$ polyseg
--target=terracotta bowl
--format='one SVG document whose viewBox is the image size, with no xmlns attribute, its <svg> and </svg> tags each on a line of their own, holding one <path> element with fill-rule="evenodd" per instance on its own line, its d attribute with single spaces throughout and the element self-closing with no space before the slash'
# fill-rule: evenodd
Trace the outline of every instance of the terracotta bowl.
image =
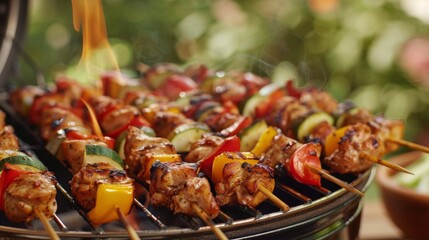
<svg viewBox="0 0 429 240">
<path fill-rule="evenodd" d="M 429 195 L 421 194 L 405 187 L 401 186 L 391 179 L 391 176 L 396 172 L 388 168 L 380 167 L 377 169 L 376 182 L 380 188 L 382 199 L 387 212 L 391 219 L 398 228 L 402 230 L 404 236 L 414 239 L 429 239 Z M 404 167 L 416 160 L 421 156 L 421 152 L 412 152 L 396 156 L 390 159 L 391 162 L 398 164 Z"/>
</svg>

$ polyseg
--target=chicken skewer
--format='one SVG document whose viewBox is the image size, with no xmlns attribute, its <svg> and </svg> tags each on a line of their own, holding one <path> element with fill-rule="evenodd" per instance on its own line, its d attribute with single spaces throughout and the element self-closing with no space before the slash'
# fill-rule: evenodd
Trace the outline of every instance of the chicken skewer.
<svg viewBox="0 0 429 240">
<path fill-rule="evenodd" d="M 75 169 L 76 170 L 80 169 L 79 164 L 74 164 L 76 166 Z M 70 165 L 74 166 L 73 165 L 72 161 L 71 160 L 67 160 L 68 163 L 69 161 Z M 64 154 L 66 156 L 70 156 L 73 154 L 66 154 L 68 153 Z M 96 134 L 98 134 L 101 132 L 98 130 Z M 75 143 L 75 145 L 79 146 L 76 144 L 82 144 L 78 142 L 79 143 Z M 105 115 L 105 118 L 108 118 L 108 115 Z M 108 114 L 114 114 L 113 111 L 110 113 Z M 101 136 L 97 137 L 100 138 L 101 138 Z M 93 128 L 96 129 L 98 128 Z M 104 130 L 106 130 L 105 128 Z"/>
<path fill-rule="evenodd" d="M 179 129 L 196 123 L 183 115 L 179 113 L 174 112 L 162 111 L 157 111 L 151 122 L 157 135 L 161 137 L 169 136 L 173 132 L 178 135 Z M 265 184 L 259 184 L 257 189 L 263 191 L 264 195 L 280 207 L 283 211 L 287 211 L 290 208 L 278 198 L 272 194 L 273 188 L 272 186 L 270 191 L 265 186 Z M 205 135 L 199 134 L 194 132 L 193 136 L 187 140 L 183 139 L 180 141 L 189 141 L 189 143 L 195 142 L 195 139 L 199 139 Z M 188 160 L 192 158 L 188 156 L 196 153 L 195 149 L 189 152 L 186 158 Z M 216 139 L 215 141 L 221 142 L 221 137 L 212 136 L 207 138 Z M 207 133 L 204 129 L 200 129 L 203 133 Z M 197 126 L 193 125 L 192 127 L 194 128 Z M 189 132 L 189 128 L 185 130 Z M 204 158 L 199 158 L 200 161 Z M 191 160 L 194 162 L 196 160 Z M 201 150 L 196 151 L 202 151 Z"/>
<path fill-rule="evenodd" d="M 128 199 L 128 195 L 132 194 L 133 184 L 130 178 L 121 180 L 120 175 L 120 171 L 115 171 L 115 167 L 121 167 L 116 162 L 110 161 L 114 165 L 106 164 L 109 166 L 88 164 L 85 156 L 88 152 L 88 146 L 92 149 L 102 149 L 111 145 L 112 148 L 112 140 L 103 136 L 89 136 L 94 126 L 89 126 L 85 125 L 81 117 L 72 112 L 70 106 L 65 100 L 64 105 L 70 107 L 58 106 L 56 97 L 51 99 L 51 95 L 56 94 L 60 88 L 58 89 L 50 95 L 42 95 L 37 101 L 33 101 L 32 109 L 38 108 L 43 116 L 38 123 L 41 127 L 42 137 L 46 140 L 50 140 L 59 141 L 55 138 L 58 130 L 65 130 L 67 135 L 73 134 L 72 138 L 67 138 L 59 143 L 60 151 L 59 158 L 63 165 L 67 166 L 71 172 L 75 174 L 71 182 L 73 194 L 80 207 L 84 208 L 87 212 L 88 218 L 85 219 L 96 225 L 109 221 L 115 220 L 115 217 L 105 215 L 101 218 L 103 211 L 97 202 L 105 201 L 101 199 L 109 197 L 105 194 L 109 191 L 115 190 L 118 196 L 122 193 L 125 193 L 124 199 Z M 121 203 L 118 203 L 120 210 L 128 212 L 126 205 L 132 206 L 132 197 L 130 203 L 124 203 L 123 198 Z M 90 170 L 93 166 L 100 167 L 98 176 L 102 178 L 96 179 L 90 176 L 95 172 Z M 76 87 L 75 92 L 80 92 L 74 97 L 70 97 L 69 101 L 77 101 L 76 97 L 82 95 L 82 89 Z M 103 166 L 108 171 L 102 172 L 100 166 Z M 108 201 L 104 203 L 106 207 L 113 201 Z M 136 234 L 130 234 L 131 238 L 135 239 Z M 102 148 L 94 148 L 95 145 L 100 146 L 105 146 Z M 100 134 L 100 129 L 96 129 L 95 132 Z M 85 186 L 89 188 L 89 191 L 85 190 Z M 61 95 L 68 95 L 63 92 Z M 71 126 L 75 130 L 70 130 Z M 127 226 L 126 221 L 123 225 Z M 121 190 L 117 187 L 123 187 Z M 80 110 L 74 107 L 75 110 Z M 105 152 L 107 148 L 103 150 Z"/>
<path fill-rule="evenodd" d="M 53 229 L 49 222 L 48 218 L 52 218 L 55 214 L 56 208 L 56 199 L 55 201 L 56 192 L 54 184 L 55 180 L 51 173 L 44 171 L 47 168 L 40 162 L 31 158 L 25 154 L 19 151 L 19 144 L 12 127 L 5 125 L 4 120 L 5 113 L 0 111 L 0 126 L 2 129 L 0 136 L 0 151 L 2 156 L 1 163 L 1 173 L 0 206 L 8 219 L 14 222 L 27 222 L 32 221 L 36 217 L 40 219 L 44 227 L 48 232 L 52 239 L 59 239 L 58 235 Z M 35 186 L 39 191 L 34 191 Z"/>
<path fill-rule="evenodd" d="M 158 178 L 151 176 L 150 192 L 151 196 L 151 201 L 154 206 L 161 205 L 167 206 L 176 212 L 180 212 L 191 215 L 195 213 L 212 228 L 214 233 L 218 236 L 219 239 L 227 239 L 223 232 L 212 223 L 211 219 L 218 215 L 219 209 L 217 205 L 214 201 L 210 199 L 211 194 L 208 182 L 204 182 L 202 178 L 197 178 L 196 175 L 192 178 L 192 171 L 185 175 L 191 178 L 185 182 L 185 186 L 180 189 L 180 184 L 173 180 L 174 185 L 168 185 L 169 178 L 165 178 L 169 174 L 164 173 Z M 136 144 L 143 142 L 135 140 L 143 140 L 135 135 L 132 134 L 137 132 L 130 129 L 124 147 L 126 152 L 135 148 Z M 167 183 L 169 189 L 174 186 L 176 188 L 175 193 L 169 194 L 170 190 L 166 192 L 163 189 Z M 157 167 L 159 162 L 155 162 L 151 169 L 143 169 L 147 171 L 150 170 L 152 176 L 152 169 Z M 171 195 L 172 202 L 166 201 L 163 197 Z M 157 151 L 152 147 L 151 147 L 148 153 L 153 154 Z M 190 201 L 191 209 L 185 209 L 189 207 L 189 203 L 185 203 L 182 201 Z M 160 196 L 158 192 L 163 192 L 161 199 L 155 196 Z M 176 174 L 170 179 L 178 179 Z M 141 156 L 141 151 L 137 151 L 137 154 Z M 125 159 L 133 161 L 133 157 L 130 159 L 127 157 Z M 175 151 L 171 148 L 166 148 L 173 152 Z M 136 175 L 141 179 L 141 173 Z M 204 207 L 200 208 L 201 203 L 203 203 Z M 95 121 L 95 117 L 93 116 L 93 124 Z M 131 138 L 135 141 L 127 141 Z M 159 151 L 163 152 L 161 147 Z M 172 171 L 173 174 L 178 171 Z M 208 216 L 206 212 L 211 213 Z M 134 170 L 133 175 L 137 171 Z M 198 185 L 198 189 L 194 187 Z M 148 156 L 147 153 L 143 156 Z M 126 156 L 131 156 L 127 153 Z M 202 196 L 200 197 L 194 198 L 197 196 Z M 197 201 L 199 205 L 196 204 Z"/>
<path fill-rule="evenodd" d="M 323 177 L 358 195 L 363 196 L 363 193 L 352 187 L 348 184 L 328 174 L 322 170 L 319 158 L 320 156 L 320 147 L 316 144 L 312 143 L 302 144 L 284 135 L 277 129 L 273 127 L 269 127 L 260 137 L 256 146 L 251 150 L 255 155 L 260 156 L 260 162 L 274 168 L 277 164 L 282 164 L 286 171 L 290 173 L 298 182 L 311 185 L 320 186 L 320 177 Z M 311 172 L 315 172 L 317 174 L 311 174 Z"/>
</svg>

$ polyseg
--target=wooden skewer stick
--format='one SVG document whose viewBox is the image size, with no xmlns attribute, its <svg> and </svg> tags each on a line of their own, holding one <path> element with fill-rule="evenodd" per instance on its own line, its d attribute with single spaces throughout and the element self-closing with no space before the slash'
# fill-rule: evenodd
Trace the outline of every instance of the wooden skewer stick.
<svg viewBox="0 0 429 240">
<path fill-rule="evenodd" d="M 280 199 L 276 196 L 264 186 L 263 185 L 259 183 L 257 186 L 259 191 L 262 193 L 271 201 L 283 211 L 286 212 L 290 209 L 290 207 Z"/>
<path fill-rule="evenodd" d="M 131 240 L 139 240 L 141 239 L 138 235 L 135 230 L 127 220 L 121 210 L 117 205 L 116 208 L 116 212 L 124 225 L 125 225 L 125 227 Z"/>
<path fill-rule="evenodd" d="M 53 228 L 46 216 L 45 217 L 44 213 L 39 210 L 40 209 L 35 208 L 34 211 L 37 216 L 41 221 L 44 227 L 48 232 L 51 238 L 51 239 L 56 240 L 60 240 L 60 239 L 57 233 Z"/>
<path fill-rule="evenodd" d="M 226 235 L 216 226 L 205 212 L 196 204 L 191 202 L 193 210 L 197 213 L 197 214 L 212 230 L 218 238 L 218 239 L 222 240 L 226 240 L 228 239 Z"/>
<path fill-rule="evenodd" d="M 305 167 L 314 172 L 320 174 L 320 176 L 332 182 L 345 189 L 362 197 L 364 196 L 364 193 L 363 193 L 357 189 L 351 186 L 347 183 L 337 178 L 326 172 L 321 169 L 315 167 L 309 164 L 305 164 Z"/>
<path fill-rule="evenodd" d="M 410 174 L 414 175 L 414 174 L 405 168 L 396 164 L 381 159 L 367 154 L 365 153 L 361 153 L 360 156 L 361 157 L 365 159 L 381 165 L 385 166 L 394 170 Z"/>
<path fill-rule="evenodd" d="M 428 147 L 411 142 L 406 140 L 394 138 L 386 138 L 387 141 L 401 145 L 411 149 L 420 151 L 424 152 L 429 153 L 429 147 Z"/>
</svg>

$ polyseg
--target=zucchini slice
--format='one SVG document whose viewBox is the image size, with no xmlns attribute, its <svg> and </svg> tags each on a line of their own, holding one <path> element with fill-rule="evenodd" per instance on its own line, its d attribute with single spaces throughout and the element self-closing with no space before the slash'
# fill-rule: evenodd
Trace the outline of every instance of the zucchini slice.
<svg viewBox="0 0 429 240">
<path fill-rule="evenodd" d="M 123 170 L 124 166 L 123 161 L 120 157 L 118 153 L 111 149 L 104 146 L 98 145 L 86 145 L 85 148 L 84 162 L 83 165 L 84 166 L 88 164 L 91 164 L 103 162 L 109 163 L 109 164 L 117 169 Z"/>
<path fill-rule="evenodd" d="M 266 120 L 259 120 L 255 122 L 252 125 L 245 129 L 241 135 L 240 136 L 241 141 L 240 142 L 240 151 L 246 152 L 251 151 L 256 144 L 258 140 L 261 135 L 268 127 L 268 126 L 265 121 Z"/>
<path fill-rule="evenodd" d="M 206 133 L 210 132 L 210 130 L 206 124 L 201 123 L 197 122 L 181 125 L 175 128 L 169 136 L 168 138 L 175 148 L 177 152 L 188 152 L 192 143 L 195 142 L 201 138 Z"/>
<path fill-rule="evenodd" d="M 319 124 L 324 121 L 328 122 L 331 126 L 334 122 L 334 120 L 332 116 L 327 113 L 323 112 L 315 112 L 306 118 L 299 126 L 297 131 L 297 135 L 298 141 L 303 142 L 304 138 L 310 134 L 315 127 Z"/>
<path fill-rule="evenodd" d="M 18 166 L 22 169 L 25 170 L 35 172 L 47 170 L 44 164 L 38 160 L 30 157 L 27 155 L 14 155 L 16 156 L 11 156 L 4 158 L 0 161 L 0 170 L 3 170 L 5 164 L 8 163 Z"/>
<path fill-rule="evenodd" d="M 253 116 L 254 114 L 255 109 L 259 104 L 265 100 L 274 92 L 281 87 L 277 84 L 276 83 L 272 83 L 272 84 L 267 85 L 260 89 L 258 93 L 250 97 L 246 102 L 246 103 L 243 108 L 242 113 L 245 116 Z"/>
<path fill-rule="evenodd" d="M 28 155 L 22 152 L 13 150 L 0 150 L 0 160 L 1 160 L 8 157 L 15 156 L 28 156 Z"/>
<path fill-rule="evenodd" d="M 56 135 L 50 138 L 45 147 L 52 155 L 56 156 L 57 153 L 62 143 L 66 138 L 64 131 L 65 130 L 59 130 Z"/>
</svg>

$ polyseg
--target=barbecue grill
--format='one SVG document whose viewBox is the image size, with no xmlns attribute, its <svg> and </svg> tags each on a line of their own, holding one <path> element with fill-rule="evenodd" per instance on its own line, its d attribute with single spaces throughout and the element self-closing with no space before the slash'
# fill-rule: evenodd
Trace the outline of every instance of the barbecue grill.
<svg viewBox="0 0 429 240">
<path fill-rule="evenodd" d="M 360 197 L 324 180 L 321 189 L 300 184 L 289 177 L 284 173 L 277 177 L 274 193 L 292 208 L 287 212 L 283 212 L 274 205 L 267 201 L 259 205 L 256 209 L 234 206 L 222 207 L 222 214 L 213 221 L 229 238 L 240 239 L 252 238 L 283 237 L 290 239 L 358 239 L 360 220 L 363 202 Z M 73 176 L 55 158 L 45 147 L 45 144 L 36 131 L 29 126 L 12 108 L 8 103 L 8 93 L 3 91 L 0 95 L 0 107 L 7 115 L 6 122 L 14 127 L 15 131 L 21 142 L 22 150 L 30 155 L 39 159 L 56 175 L 58 182 L 57 187 L 59 191 L 57 197 L 58 206 L 57 217 L 50 221 L 61 238 L 128 238 L 127 232 L 120 220 L 97 227 L 92 226 L 86 219 L 84 211 L 74 204 L 73 199 L 69 196 L 70 188 L 68 183 Z M 138 225 L 137 235 L 145 239 L 216 239 L 211 229 L 199 219 L 180 215 L 173 215 L 171 211 L 165 208 L 155 208 L 146 202 L 144 195 L 135 198 L 130 220 Z M 27 1 L 0 1 L 0 20 L 6 24 L 1 26 L 2 41 L 0 51 L 0 66 L 2 70 L 0 74 L 0 86 L 5 87 L 12 83 L 5 81 L 12 74 L 17 59 L 21 52 L 19 46 L 25 27 L 25 19 L 27 12 Z M 10 238 L 49 238 L 48 234 L 37 219 L 29 224 L 18 224 L 8 221 L 4 214 L 0 212 L 0 235 Z M 349 183 L 360 191 L 365 192 L 373 180 L 375 167 L 359 175 L 335 175 L 339 178 Z"/>
</svg>

